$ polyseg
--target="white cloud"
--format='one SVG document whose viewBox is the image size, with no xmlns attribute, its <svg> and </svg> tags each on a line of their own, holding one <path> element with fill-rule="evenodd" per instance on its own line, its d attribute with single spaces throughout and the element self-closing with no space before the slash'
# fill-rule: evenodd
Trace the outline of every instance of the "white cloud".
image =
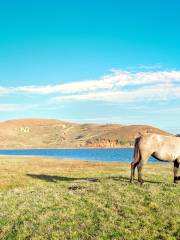
<svg viewBox="0 0 180 240">
<path fill-rule="evenodd" d="M 152 70 L 153 68 L 153 70 L 157 69 L 161 69 L 162 67 L 163 66 L 159 63 L 151 65 L 149 65 L 139 64 L 138 67 L 140 69 Z"/>
<path fill-rule="evenodd" d="M 155 85 L 143 87 L 139 89 L 133 90 L 127 91 L 129 90 L 117 90 L 107 91 L 93 92 L 82 94 L 78 94 L 62 96 L 52 98 L 51 102 L 56 103 L 66 100 L 67 101 L 72 101 L 76 100 L 83 101 L 99 101 L 114 102 L 125 103 L 129 102 L 148 101 L 167 101 L 171 99 L 179 99 L 180 97 L 180 87 L 175 86 L 170 84 L 162 85 L 164 84 L 158 84 L 160 85 Z"/>
<path fill-rule="evenodd" d="M 52 99 L 51 102 L 58 102 L 64 100 L 81 100 L 98 101 L 115 102 L 119 102 L 148 101 L 152 101 L 157 100 L 163 101 L 171 99 L 180 99 L 180 71 L 175 70 L 165 71 L 137 71 L 139 72 L 116 70 L 116 69 L 111 71 L 111 73 L 100 78 L 101 79 L 80 81 L 62 84 L 39 86 L 34 85 L 34 86 L 5 87 L 1 86 L 0 89 L 0 95 L 14 94 L 37 95 L 51 95 L 47 97 Z"/>
<path fill-rule="evenodd" d="M 0 86 L 0 94 L 16 93 L 35 94 L 49 94 L 60 93 L 62 94 L 77 93 L 107 89 L 114 89 L 127 86 L 134 86 L 154 84 L 163 83 L 180 83 L 180 71 L 173 70 L 169 71 L 144 71 L 136 72 L 117 70 L 112 70 L 111 74 L 103 76 L 102 78 L 95 80 L 90 80 L 80 81 L 64 84 L 51 85 L 39 86 L 29 86 L 11 87 L 7 88 Z"/>
<path fill-rule="evenodd" d="M 113 86 L 111 82 L 100 80 L 90 80 L 86 81 L 82 81 L 71 83 L 57 85 L 39 86 L 27 86 L 15 88 L 17 92 L 33 94 L 45 94 L 62 93 L 66 94 L 70 93 L 74 93 L 88 91 L 94 91 L 98 89 L 107 89 L 112 87 Z"/>
<path fill-rule="evenodd" d="M 0 86 L 0 96 L 3 95 L 12 94 L 10 93 L 14 92 L 14 89 L 11 87 L 4 87 Z"/>
<path fill-rule="evenodd" d="M 30 108 L 31 107 L 27 105 L 17 104 L 0 104 L 0 111 L 1 113 L 5 112 L 3 113 L 7 112 L 5 113 L 10 112 L 17 112 L 26 110 Z"/>
</svg>

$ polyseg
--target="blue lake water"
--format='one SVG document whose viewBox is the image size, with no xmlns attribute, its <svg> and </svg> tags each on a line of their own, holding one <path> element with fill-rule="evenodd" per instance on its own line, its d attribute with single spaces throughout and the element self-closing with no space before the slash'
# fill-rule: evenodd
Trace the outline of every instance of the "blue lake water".
<svg viewBox="0 0 180 240">
<path fill-rule="evenodd" d="M 103 162 L 131 162 L 133 157 L 133 149 L 37 149 L 32 149 L 30 150 L 0 150 L 0 155 L 15 156 L 42 156 L 58 158 L 71 159 L 89 160 Z M 157 160 L 151 157 L 148 162 L 158 162 Z"/>
</svg>

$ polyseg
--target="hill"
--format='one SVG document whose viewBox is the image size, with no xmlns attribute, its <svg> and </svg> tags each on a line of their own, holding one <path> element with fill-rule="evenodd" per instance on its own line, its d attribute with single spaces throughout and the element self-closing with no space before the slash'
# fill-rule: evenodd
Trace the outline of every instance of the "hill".
<svg viewBox="0 0 180 240">
<path fill-rule="evenodd" d="M 32 149 L 47 148 L 86 148 L 90 147 L 99 148 L 124 147 L 128 147 L 133 146 L 134 142 L 134 138 L 138 135 L 139 132 L 143 132 L 147 130 L 151 132 L 162 134 L 170 134 L 157 128 L 151 126 L 141 125 L 126 125 L 126 126 L 118 124 L 81 124 L 66 122 L 58 120 L 48 119 L 19 119 L 17 120 L 10 120 L 0 123 L 0 149 L 27 149 L 34 148 Z"/>
</svg>

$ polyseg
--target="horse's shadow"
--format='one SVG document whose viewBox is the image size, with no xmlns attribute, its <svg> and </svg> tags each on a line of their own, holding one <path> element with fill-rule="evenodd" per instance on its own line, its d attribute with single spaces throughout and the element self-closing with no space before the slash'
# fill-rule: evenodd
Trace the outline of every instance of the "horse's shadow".
<svg viewBox="0 0 180 240">
<path fill-rule="evenodd" d="M 26 174 L 26 176 L 37 179 L 43 180 L 48 182 L 52 182 L 54 183 L 60 181 L 79 181 L 77 180 L 81 181 L 79 180 L 84 181 L 82 180 L 86 181 L 95 182 L 99 181 L 99 178 L 77 178 L 62 176 L 53 175 L 37 174 Z"/>
<path fill-rule="evenodd" d="M 36 179 L 45 180 L 43 181 L 55 183 L 61 181 L 65 181 L 69 182 L 76 181 L 83 181 L 94 182 L 98 182 L 102 180 L 109 179 L 116 181 L 127 182 L 129 182 L 129 178 L 128 177 L 120 176 L 116 176 L 102 177 L 96 178 L 98 177 L 84 178 L 67 177 L 65 176 L 50 175 L 40 174 L 26 174 L 26 176 Z M 159 181 L 144 180 L 145 183 L 149 183 L 158 184 L 164 183 Z M 180 181 L 180 176 L 179 179 Z"/>
</svg>

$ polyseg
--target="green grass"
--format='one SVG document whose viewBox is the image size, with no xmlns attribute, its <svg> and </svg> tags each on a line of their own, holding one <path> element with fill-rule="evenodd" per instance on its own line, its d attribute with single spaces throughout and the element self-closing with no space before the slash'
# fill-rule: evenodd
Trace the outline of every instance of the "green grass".
<svg viewBox="0 0 180 240">
<path fill-rule="evenodd" d="M 107 240 L 111 239 L 138 240 L 144 239 L 171 240 L 180 239 L 180 186 L 172 184 L 172 168 L 171 164 L 149 164 L 145 167 L 144 174 L 145 183 L 141 186 L 136 182 L 132 186 L 129 182 L 129 164 L 117 164 L 95 163 L 76 161 L 68 161 L 52 159 L 34 158 L 6 158 L 0 158 L 0 239 L 56 239 L 61 240 L 66 239 L 79 240 L 90 239 Z"/>
</svg>

